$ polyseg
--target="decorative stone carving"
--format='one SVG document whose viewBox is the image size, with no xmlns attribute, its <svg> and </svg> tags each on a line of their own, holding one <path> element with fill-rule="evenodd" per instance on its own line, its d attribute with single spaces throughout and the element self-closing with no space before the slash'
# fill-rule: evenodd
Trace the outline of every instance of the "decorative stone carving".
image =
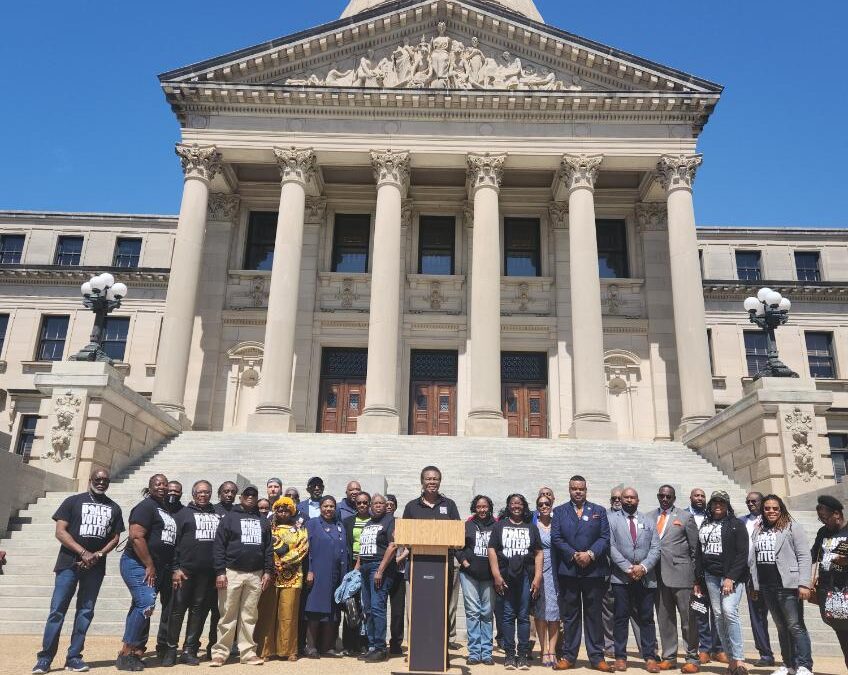
<svg viewBox="0 0 848 675">
<path fill-rule="evenodd" d="M 665 190 L 669 191 L 680 188 L 687 189 L 692 188 L 697 170 L 703 161 L 703 154 L 682 155 L 662 155 L 657 165 L 660 183 Z"/>
<path fill-rule="evenodd" d="M 274 148 L 274 152 L 281 174 L 281 182 L 298 182 L 305 186 L 315 178 L 318 169 L 316 157 L 312 148 L 298 148 L 293 146 L 289 148 Z"/>
<path fill-rule="evenodd" d="M 566 229 L 568 225 L 568 203 L 566 202 L 554 201 L 549 203 L 549 215 L 551 226 L 555 229 Z"/>
<path fill-rule="evenodd" d="M 406 228 L 410 226 L 412 221 L 413 208 L 414 204 L 412 199 L 403 199 L 401 206 L 401 226 Z"/>
<path fill-rule="evenodd" d="M 336 296 L 336 297 L 341 303 L 341 307 L 344 309 L 351 309 L 355 300 L 357 300 L 359 296 L 355 293 L 354 282 L 353 278 L 344 278 L 341 283 L 341 287 Z"/>
<path fill-rule="evenodd" d="M 463 221 L 463 225 L 465 228 L 469 228 L 473 227 L 474 216 L 474 212 L 473 201 L 467 200 L 463 202 L 463 210 L 462 215 Z"/>
<path fill-rule="evenodd" d="M 562 156 L 558 177 L 568 192 L 578 188 L 587 188 L 593 191 L 600 165 L 603 159 L 603 155 L 589 155 L 583 154 L 575 155 L 567 154 Z"/>
<path fill-rule="evenodd" d="M 69 391 L 55 398 L 55 411 L 56 423 L 51 427 L 50 446 L 44 455 L 51 458 L 57 463 L 63 460 L 72 458 L 72 454 L 69 450 L 73 435 L 74 421 L 80 409 L 82 402 L 80 397 Z"/>
<path fill-rule="evenodd" d="M 390 149 L 384 152 L 372 151 L 370 154 L 372 167 L 374 171 L 376 183 L 378 187 L 385 184 L 392 184 L 398 187 L 405 196 L 408 189 L 410 177 L 410 153 L 406 151 L 395 152 Z"/>
<path fill-rule="evenodd" d="M 635 210 L 639 232 L 659 231 L 663 231 L 667 230 L 667 205 L 663 202 L 640 202 L 636 204 Z"/>
<path fill-rule="evenodd" d="M 526 311 L 531 301 L 529 283 L 520 283 L 517 288 L 516 299 L 518 303 L 518 309 L 523 312 Z"/>
<path fill-rule="evenodd" d="M 498 190 L 503 176 L 503 165 L 508 155 L 504 154 L 493 155 L 486 153 L 482 155 L 478 154 L 469 154 L 467 157 L 467 166 L 468 186 L 470 192 L 482 187 L 492 187 Z"/>
<path fill-rule="evenodd" d="M 221 162 L 222 156 L 214 146 L 200 146 L 196 144 L 177 144 L 175 148 L 176 153 L 180 159 L 181 166 L 186 177 L 200 178 L 210 182 L 222 169 Z"/>
<path fill-rule="evenodd" d="M 795 466 L 791 475 L 805 482 L 809 482 L 816 478 L 821 478 L 815 466 L 815 455 L 814 446 L 810 442 L 809 437 L 814 428 L 814 421 L 812 415 L 803 412 L 797 406 L 793 411 L 784 416 L 785 428 L 791 433 L 793 441 L 792 450 Z"/>
<path fill-rule="evenodd" d="M 305 218 L 305 223 L 312 224 L 321 224 L 324 222 L 326 214 L 327 200 L 325 197 L 306 197 Z"/>
<path fill-rule="evenodd" d="M 208 220 L 213 221 L 222 221 L 229 222 L 234 221 L 238 213 L 240 202 L 240 196 L 235 194 L 230 194 L 214 192 L 209 194 L 207 213 Z"/>
<path fill-rule="evenodd" d="M 567 83 L 557 77 L 556 73 L 543 66 L 526 63 L 506 50 L 497 56 L 486 56 L 480 47 L 479 39 L 475 36 L 468 45 L 447 35 L 446 22 L 438 22 L 436 35 L 428 40 L 426 35 L 413 47 L 407 39 L 379 59 L 370 51 L 355 58 L 351 68 L 342 71 L 334 63 L 323 77 L 310 72 L 298 74 L 285 80 L 285 85 L 385 88 L 536 91 L 582 91 L 579 78 L 572 76 Z"/>
<path fill-rule="evenodd" d="M 607 307 L 607 313 L 611 315 L 618 315 L 620 308 L 619 287 L 615 284 L 610 284 L 607 288 L 605 303 Z"/>
<path fill-rule="evenodd" d="M 424 299 L 428 302 L 431 309 L 436 310 L 440 310 L 445 300 L 445 296 L 441 293 L 441 283 L 438 281 L 432 281 L 430 284 L 430 290 L 428 295 Z"/>
</svg>

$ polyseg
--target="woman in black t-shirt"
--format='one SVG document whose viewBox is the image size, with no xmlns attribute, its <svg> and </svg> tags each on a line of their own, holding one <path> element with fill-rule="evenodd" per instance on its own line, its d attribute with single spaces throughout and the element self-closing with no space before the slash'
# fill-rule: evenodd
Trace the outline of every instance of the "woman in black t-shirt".
<svg viewBox="0 0 848 675">
<path fill-rule="evenodd" d="M 818 578 L 816 588 L 821 616 L 825 623 L 835 631 L 847 666 L 848 666 L 848 619 L 828 617 L 828 597 L 833 608 L 834 599 L 843 598 L 848 591 L 848 557 L 842 553 L 848 545 L 848 528 L 844 516 L 842 503 L 834 497 L 825 495 L 818 498 L 817 515 L 823 526 L 818 532 L 811 553 L 813 563 L 819 563 Z"/>
<path fill-rule="evenodd" d="M 166 505 L 168 478 L 160 473 L 149 478 L 148 495 L 132 509 L 129 518 L 129 541 L 120 562 L 121 575 L 132 596 L 132 602 L 126 621 L 122 647 L 115 664 L 118 670 L 139 671 L 145 669 L 138 653 L 143 646 L 149 630 L 150 617 L 155 607 L 157 593 L 162 585 L 171 583 L 171 565 L 175 548 L 177 526 Z"/>
<path fill-rule="evenodd" d="M 386 498 L 380 494 L 374 494 L 371 499 L 371 518 L 362 529 L 359 540 L 359 552 L 356 564 L 362 575 L 362 602 L 367 621 L 368 651 L 365 660 L 371 662 L 382 661 L 387 658 L 386 634 L 387 624 L 387 602 L 396 574 L 394 533 L 395 523 L 393 515 L 388 513 Z"/>
<path fill-rule="evenodd" d="M 530 648 L 530 622 L 529 613 L 531 601 L 538 597 L 542 581 L 543 559 L 542 545 L 538 529 L 532 524 L 532 515 L 525 497 L 519 494 L 512 494 L 507 499 L 508 515 L 494 526 L 489 543 L 488 554 L 496 592 L 503 597 L 503 639 L 505 655 L 505 668 L 510 669 L 526 669 Z M 516 631 L 519 640 L 516 654 Z"/>
</svg>

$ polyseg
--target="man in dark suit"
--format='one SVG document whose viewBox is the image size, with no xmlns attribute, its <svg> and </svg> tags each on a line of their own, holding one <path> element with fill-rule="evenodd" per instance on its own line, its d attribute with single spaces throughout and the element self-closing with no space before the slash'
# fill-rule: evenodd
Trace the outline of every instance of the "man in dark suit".
<svg viewBox="0 0 848 675">
<path fill-rule="evenodd" d="M 560 614 L 564 627 L 563 656 L 555 665 L 554 670 L 568 670 L 575 666 L 584 627 L 587 654 L 592 668 L 602 672 L 612 672 L 612 668 L 604 659 L 603 646 L 602 607 L 610 569 L 609 561 L 610 533 L 606 510 L 603 506 L 586 501 L 587 485 L 583 476 L 573 476 L 569 482 L 570 500 L 554 509 L 551 531 L 552 546 L 556 553 Z"/>
</svg>

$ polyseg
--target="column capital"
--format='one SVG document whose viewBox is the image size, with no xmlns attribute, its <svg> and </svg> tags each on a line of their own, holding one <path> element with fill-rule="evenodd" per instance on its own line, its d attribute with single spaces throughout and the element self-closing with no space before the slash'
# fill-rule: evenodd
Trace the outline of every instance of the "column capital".
<svg viewBox="0 0 848 675">
<path fill-rule="evenodd" d="M 470 196 L 480 187 L 492 187 L 499 190 L 503 174 L 503 167 L 507 154 L 500 154 L 492 155 L 488 153 L 482 154 L 472 154 L 467 154 L 467 185 Z"/>
<path fill-rule="evenodd" d="M 548 211 L 552 229 L 565 230 L 568 226 L 568 202 L 562 201 L 553 201 L 549 203 Z"/>
<path fill-rule="evenodd" d="M 236 194 L 230 194 L 218 192 L 211 192 L 209 196 L 207 208 L 207 219 L 210 221 L 218 221 L 231 222 L 235 220 L 239 210 L 240 200 L 240 196 Z"/>
<path fill-rule="evenodd" d="M 299 148 L 293 146 L 286 148 L 275 147 L 273 151 L 281 174 L 281 183 L 296 182 L 306 188 L 314 185 L 318 179 L 318 169 L 316 156 L 312 148 Z"/>
<path fill-rule="evenodd" d="M 638 202 L 635 206 L 635 211 L 639 232 L 642 233 L 652 231 L 667 231 L 668 213 L 666 202 Z"/>
<path fill-rule="evenodd" d="M 198 178 L 210 182 L 222 170 L 221 161 L 222 157 L 215 146 L 200 146 L 196 144 L 176 144 L 175 152 L 179 158 L 185 177 Z"/>
<path fill-rule="evenodd" d="M 603 155 L 566 154 L 562 157 L 557 177 L 557 181 L 568 195 L 577 188 L 585 188 L 593 191 Z"/>
<path fill-rule="evenodd" d="M 327 201 L 327 197 L 307 197 L 305 205 L 305 223 L 310 224 L 320 224 L 324 221 L 326 213 Z"/>
<path fill-rule="evenodd" d="M 678 189 L 684 189 L 691 190 L 694 182 L 697 170 L 703 161 L 703 154 L 697 154 L 689 155 L 682 154 L 678 155 L 662 155 L 659 160 L 657 166 L 660 182 L 664 190 L 668 192 Z"/>
<path fill-rule="evenodd" d="M 410 153 L 406 151 L 394 151 L 388 149 L 384 151 L 370 151 L 370 158 L 375 177 L 375 181 L 378 188 L 384 185 L 394 185 L 400 189 L 401 193 L 405 196 L 409 188 L 410 176 Z"/>
</svg>

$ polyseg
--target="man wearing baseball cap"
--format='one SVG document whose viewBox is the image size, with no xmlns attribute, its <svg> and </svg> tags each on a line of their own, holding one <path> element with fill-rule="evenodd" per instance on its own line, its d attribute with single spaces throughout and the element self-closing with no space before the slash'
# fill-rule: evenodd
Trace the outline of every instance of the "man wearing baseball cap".
<svg viewBox="0 0 848 675">
<path fill-rule="evenodd" d="M 315 476 L 310 478 L 307 484 L 307 491 L 309 498 L 298 503 L 297 508 L 300 513 L 308 519 L 315 518 L 320 515 L 320 501 L 323 495 L 325 486 L 321 477 Z"/>
<path fill-rule="evenodd" d="M 257 655 L 253 634 L 257 619 L 258 602 L 262 592 L 271 584 L 274 565 L 269 521 L 260 515 L 257 509 L 258 489 L 253 485 L 243 488 L 239 503 L 221 521 L 218 527 L 213 548 L 213 563 L 215 571 L 220 619 L 218 627 L 220 638 L 212 649 L 212 660 L 209 665 L 216 668 L 224 665 L 235 642 L 238 647 L 241 663 L 248 665 L 260 665 L 265 661 Z"/>
</svg>

